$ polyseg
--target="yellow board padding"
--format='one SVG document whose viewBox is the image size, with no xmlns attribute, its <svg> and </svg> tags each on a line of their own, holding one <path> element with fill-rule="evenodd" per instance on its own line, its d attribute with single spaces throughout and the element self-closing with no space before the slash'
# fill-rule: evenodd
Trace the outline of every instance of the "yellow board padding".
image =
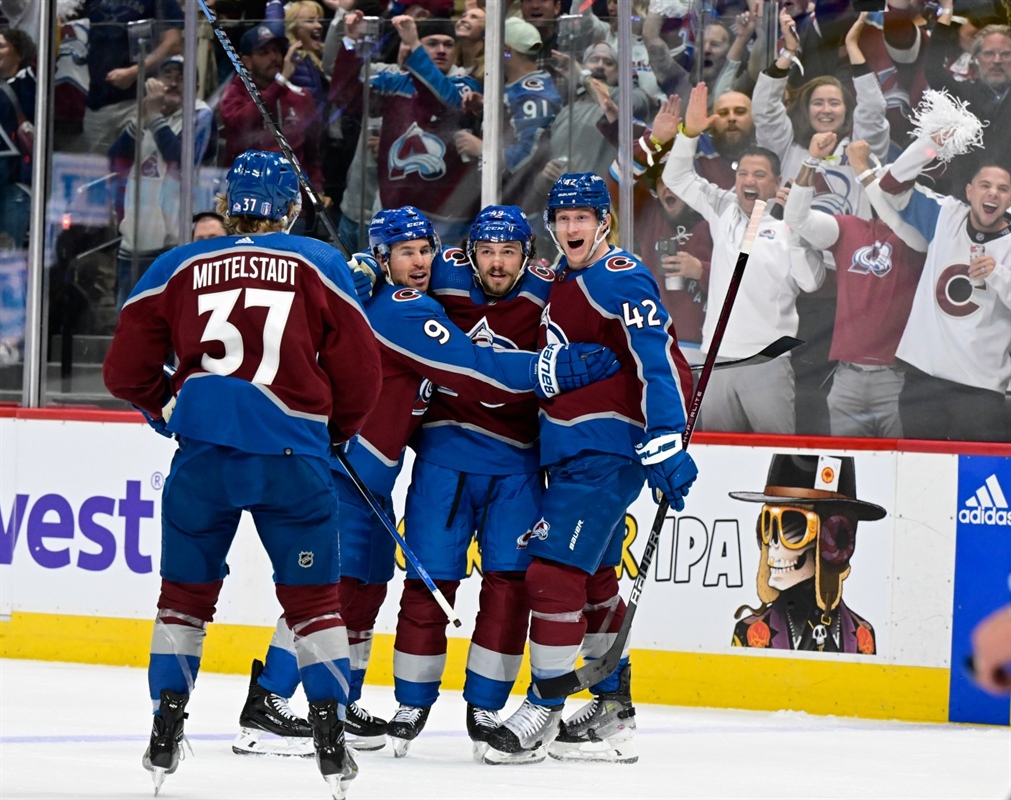
<svg viewBox="0 0 1011 800">
<path fill-rule="evenodd" d="M 633 649 L 633 698 L 639 702 L 770 711 L 785 709 L 840 716 L 930 722 L 947 722 L 949 670 L 942 668 L 915 667 L 809 658 L 793 659 L 774 655 L 701 654 Z M 0 657 L 143 667 L 147 665 L 153 621 L 147 620 L 102 618 L 15 612 L 9 621 L 0 623 Z M 214 623 L 209 626 L 201 668 L 205 671 L 247 675 L 253 658 L 264 658 L 274 628 Z M 367 680 L 370 684 L 392 685 L 393 635 L 381 634 L 375 636 Z M 468 640 L 450 638 L 443 689 L 462 690 Z M 523 692 L 529 680 L 529 666 L 525 657 L 516 691 Z"/>
</svg>

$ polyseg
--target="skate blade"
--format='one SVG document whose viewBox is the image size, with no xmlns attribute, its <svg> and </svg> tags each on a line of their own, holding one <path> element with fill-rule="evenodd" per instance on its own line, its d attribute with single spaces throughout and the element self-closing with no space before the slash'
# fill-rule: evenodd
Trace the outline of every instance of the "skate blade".
<svg viewBox="0 0 1011 800">
<path fill-rule="evenodd" d="M 533 750 L 523 751 L 516 753 L 507 753 L 493 749 L 490 745 L 484 756 L 483 763 L 489 765 L 518 765 L 535 764 L 543 762 L 546 758 L 546 752 L 544 747 L 539 747 Z"/>
<path fill-rule="evenodd" d="M 154 796 L 157 797 L 164 782 L 167 771 L 163 768 L 155 767 L 151 767 L 152 778 L 154 786 Z"/>
<path fill-rule="evenodd" d="M 291 757 L 301 757 L 306 758 L 315 756 L 315 748 L 311 737 L 287 737 L 277 736 L 261 730 L 243 727 L 232 743 L 232 752 L 238 755 Z"/>
<path fill-rule="evenodd" d="M 341 775 L 337 774 L 323 777 L 326 782 L 331 793 L 333 800 L 345 800 L 347 793 L 347 786 L 345 781 L 341 779 Z"/>
<path fill-rule="evenodd" d="M 395 758 L 402 758 L 406 756 L 413 740 L 404 739 L 397 737 L 390 736 L 389 738 L 392 744 Z"/>
<path fill-rule="evenodd" d="M 386 736 L 382 734 L 375 736 L 359 736 L 346 734 L 346 745 L 350 748 L 362 752 L 369 752 L 383 749 L 386 745 Z"/>
<path fill-rule="evenodd" d="M 637 749 L 632 739 L 620 740 L 611 740 L 574 743 L 554 742 L 548 749 L 548 755 L 555 760 L 570 762 L 585 762 L 620 763 L 636 763 L 639 757 Z"/>
<path fill-rule="evenodd" d="M 480 764 L 484 762 L 484 758 L 489 750 L 489 744 L 486 742 L 476 741 L 472 741 L 472 755 L 475 762 Z"/>
</svg>

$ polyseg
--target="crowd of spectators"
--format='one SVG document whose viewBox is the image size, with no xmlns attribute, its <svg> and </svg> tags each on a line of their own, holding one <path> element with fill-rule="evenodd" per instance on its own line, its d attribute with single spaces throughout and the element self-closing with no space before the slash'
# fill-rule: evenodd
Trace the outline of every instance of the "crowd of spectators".
<svg viewBox="0 0 1011 800">
<path fill-rule="evenodd" d="M 547 189 L 565 171 L 610 174 L 613 201 L 618 201 L 618 63 L 630 57 L 633 74 L 633 248 L 655 274 L 681 340 L 705 353 L 734 261 L 740 220 L 757 200 L 770 201 L 765 256 L 753 258 L 722 355 L 743 357 L 779 335 L 798 335 L 806 344 L 759 370 L 726 370 L 712 388 L 700 429 L 890 437 L 915 436 L 1011 441 L 1007 393 L 1011 377 L 1011 263 L 1008 207 L 1011 203 L 1011 32 L 1007 0 L 890 0 L 883 11 L 859 11 L 847 0 L 721 0 L 717 2 L 632 1 L 632 53 L 619 53 L 616 1 L 566 5 L 566 0 L 516 0 L 507 8 L 502 65 L 485 64 L 482 0 L 271 0 L 265 3 L 218 0 L 210 5 L 350 250 L 363 248 L 362 228 L 377 210 L 411 203 L 426 213 L 447 245 L 461 242 L 480 203 L 482 151 L 501 148 L 503 202 L 522 206 L 535 230 L 539 257 L 553 262 L 557 251 L 541 220 Z M 91 302 L 114 307 L 154 256 L 177 243 L 183 18 L 178 0 L 87 0 L 70 4 L 60 23 L 54 158 L 100 160 L 87 195 L 100 186 L 110 225 L 87 223 L 96 236 L 74 240 L 108 255 L 92 272 Z M 279 149 L 207 22 L 200 22 L 195 211 L 207 210 L 222 170 L 245 148 Z M 29 177 L 21 135 L 33 119 L 35 48 L 30 35 L 0 18 L 0 74 L 12 91 L 0 92 L 0 248 L 24 248 Z M 946 136 L 918 137 L 915 112 L 928 90 L 943 90 L 983 121 L 982 148 L 937 161 Z M 936 389 L 977 409 L 947 427 L 922 424 Z M 484 128 L 484 70 L 504 74 L 502 128 Z M 307 201 L 297 231 L 326 237 Z"/>
</svg>

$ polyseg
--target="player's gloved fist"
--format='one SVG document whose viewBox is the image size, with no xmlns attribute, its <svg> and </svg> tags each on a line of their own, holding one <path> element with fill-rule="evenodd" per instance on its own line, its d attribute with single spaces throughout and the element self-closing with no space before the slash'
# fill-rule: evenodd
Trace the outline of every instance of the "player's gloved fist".
<svg viewBox="0 0 1011 800">
<path fill-rule="evenodd" d="M 349 456 L 352 451 L 355 447 L 358 441 L 358 437 L 357 434 L 344 442 L 331 442 L 331 454 L 333 458 L 339 460 L 339 455 L 343 455 L 345 457 Z"/>
<path fill-rule="evenodd" d="M 688 493 L 698 474 L 698 469 L 690 455 L 682 447 L 681 433 L 671 433 L 657 436 L 647 442 L 635 446 L 641 461 L 648 471 L 647 476 L 648 484 L 654 491 L 655 500 L 659 503 L 662 495 L 677 512 L 684 510 L 684 498 Z"/>
<path fill-rule="evenodd" d="M 349 262 L 356 292 L 359 300 L 363 303 L 371 297 L 377 277 L 381 270 L 377 260 L 373 256 L 366 253 L 357 253 Z"/>
<path fill-rule="evenodd" d="M 534 366 L 537 382 L 534 391 L 539 397 L 549 398 L 571 390 L 584 387 L 592 383 L 615 374 L 620 368 L 620 363 L 613 352 L 608 348 L 599 344 L 581 343 L 574 343 L 566 345 L 549 345 L 542 349 Z"/>
</svg>

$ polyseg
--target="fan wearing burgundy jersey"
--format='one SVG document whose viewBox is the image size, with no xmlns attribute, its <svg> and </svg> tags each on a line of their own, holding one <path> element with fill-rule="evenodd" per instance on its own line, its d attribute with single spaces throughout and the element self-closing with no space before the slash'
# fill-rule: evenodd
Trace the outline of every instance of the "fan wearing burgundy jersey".
<svg viewBox="0 0 1011 800">
<path fill-rule="evenodd" d="M 138 282 L 123 308 L 102 372 L 110 393 L 141 408 L 156 427 L 180 440 L 163 492 L 161 588 L 148 672 L 155 721 L 143 764 L 152 774 L 156 792 L 181 759 L 185 712 L 199 669 L 206 626 L 211 620 L 227 568 L 225 560 L 243 510 L 249 510 L 273 568 L 277 596 L 293 635 L 300 676 L 306 692 L 317 764 L 335 797 L 342 796 L 358 769 L 344 742 L 344 710 L 349 672 L 348 643 L 335 589 L 340 567 L 336 535 L 338 502 L 329 466 L 330 446 L 355 436 L 380 394 L 381 368 L 378 347 L 356 294 L 346 260 L 330 245 L 286 234 L 299 213 L 299 185 L 292 163 L 275 153 L 249 150 L 237 158 L 226 179 L 227 227 L 234 235 L 191 243 L 160 256 Z M 174 351 L 179 365 L 170 381 L 162 367 Z"/>
<path fill-rule="evenodd" d="M 530 652 L 532 679 L 555 677 L 574 669 L 578 655 L 593 659 L 606 652 L 625 615 L 614 568 L 623 543 L 626 511 L 647 481 L 679 511 L 698 471 L 682 444 L 686 403 L 692 384 L 690 369 L 679 349 L 672 321 L 660 301 L 658 285 L 649 270 L 633 255 L 607 244 L 611 201 L 603 179 L 592 173 L 563 174 L 549 192 L 544 221 L 564 256 L 541 320 L 539 344 L 584 340 L 605 344 L 620 356 L 621 371 L 587 391 L 578 390 L 540 404 L 540 458 L 549 478 L 527 548 L 532 558 L 525 577 L 531 613 Z M 519 710 L 489 736 L 485 763 L 535 763 L 547 753 L 562 760 L 635 762 L 634 712 L 630 696 L 630 674 L 627 652 L 614 672 L 592 688 L 595 700 L 562 723 L 563 698 L 538 698 L 531 689 Z"/>
</svg>

